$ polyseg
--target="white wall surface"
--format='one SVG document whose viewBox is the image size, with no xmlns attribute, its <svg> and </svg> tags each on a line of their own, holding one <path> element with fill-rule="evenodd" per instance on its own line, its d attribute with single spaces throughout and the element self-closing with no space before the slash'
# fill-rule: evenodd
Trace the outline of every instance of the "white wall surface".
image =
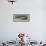
<svg viewBox="0 0 46 46">
<path fill-rule="evenodd" d="M 0 40 L 12 40 L 10 39 L 14 40 L 17 36 L 17 33 L 20 32 L 26 32 L 32 35 L 31 36 L 32 39 L 40 41 L 41 40 L 46 40 L 46 0 L 16 0 L 16 1 L 13 5 L 9 2 L 6 0 L 0 0 Z M 27 22 L 13 22 L 13 14 L 30 14 L 30 19 L 33 21 Z"/>
</svg>

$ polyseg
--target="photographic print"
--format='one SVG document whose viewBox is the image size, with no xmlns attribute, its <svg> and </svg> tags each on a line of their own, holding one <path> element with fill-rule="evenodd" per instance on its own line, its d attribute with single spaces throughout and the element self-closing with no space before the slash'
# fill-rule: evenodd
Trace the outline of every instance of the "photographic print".
<svg viewBox="0 0 46 46">
<path fill-rule="evenodd" d="M 28 14 L 13 14 L 13 21 L 16 22 L 29 22 L 30 20 L 30 15 Z"/>
</svg>

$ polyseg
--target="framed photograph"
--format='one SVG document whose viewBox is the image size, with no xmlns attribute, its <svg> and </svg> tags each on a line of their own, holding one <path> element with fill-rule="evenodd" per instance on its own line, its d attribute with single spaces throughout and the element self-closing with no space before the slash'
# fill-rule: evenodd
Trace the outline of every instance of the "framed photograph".
<svg viewBox="0 0 46 46">
<path fill-rule="evenodd" d="M 13 14 L 13 22 L 29 22 L 30 20 L 30 15 L 28 14 Z"/>
</svg>

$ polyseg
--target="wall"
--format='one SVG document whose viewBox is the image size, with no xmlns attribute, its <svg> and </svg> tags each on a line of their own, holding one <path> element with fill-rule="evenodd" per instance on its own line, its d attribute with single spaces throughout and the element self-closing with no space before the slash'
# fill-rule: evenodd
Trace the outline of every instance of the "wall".
<svg viewBox="0 0 46 46">
<path fill-rule="evenodd" d="M 26 32 L 30 34 L 31 34 L 31 38 L 39 41 L 42 40 L 46 40 L 46 35 L 45 37 L 46 33 L 46 12 L 45 14 L 46 10 L 46 7 L 45 9 L 46 5 L 45 3 L 46 1 L 44 0 L 17 0 L 13 5 L 9 2 L 6 0 L 0 0 L 0 40 L 8 40 L 15 39 L 17 36 L 18 32 Z M 28 22 L 13 22 L 13 14 L 30 14 L 30 17 L 32 21 Z"/>
</svg>

